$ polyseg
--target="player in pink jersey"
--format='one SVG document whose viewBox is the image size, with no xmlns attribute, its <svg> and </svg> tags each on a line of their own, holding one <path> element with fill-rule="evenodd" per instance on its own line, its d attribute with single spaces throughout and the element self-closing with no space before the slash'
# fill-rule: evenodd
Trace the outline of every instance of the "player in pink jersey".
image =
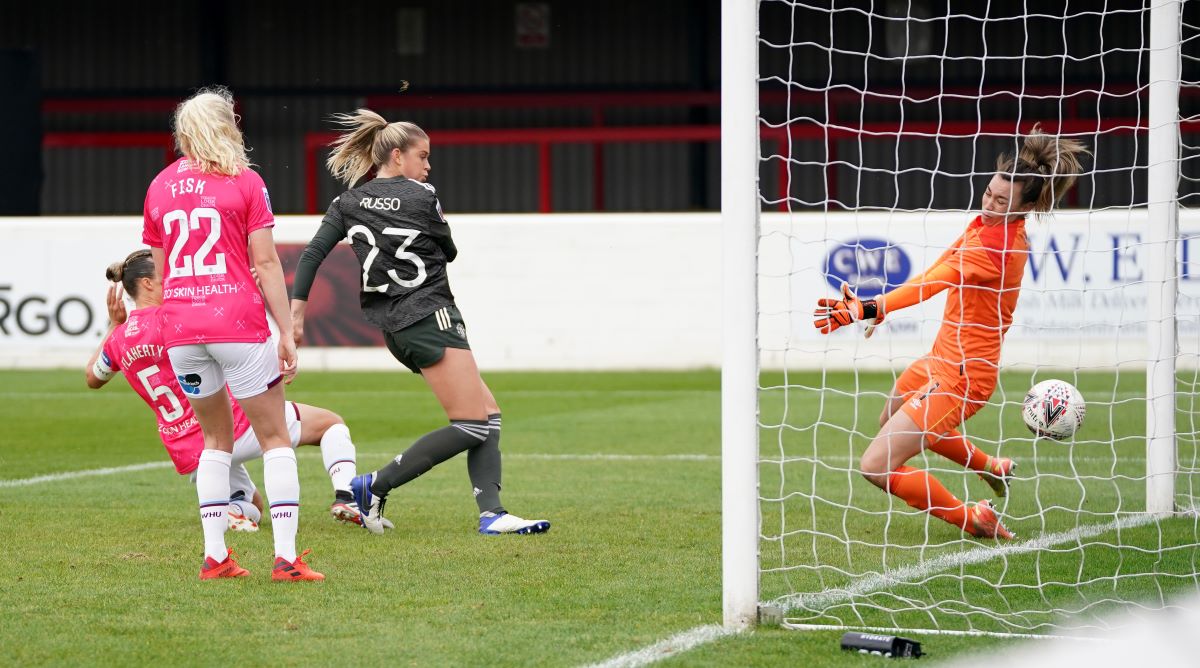
<svg viewBox="0 0 1200 668">
<path fill-rule="evenodd" d="M 101 388 L 120 370 L 133 389 L 155 413 L 160 437 L 179 473 L 185 475 L 195 472 L 204 444 L 202 431 L 176 379 L 164 346 L 159 312 L 162 301 L 161 277 L 156 270 L 149 250 L 138 250 L 106 270 L 108 280 L 117 282 L 108 292 L 109 332 L 86 366 L 87 385 L 95 390 Z M 331 514 L 340 521 L 361 525 L 361 518 L 350 491 L 350 482 L 356 474 L 355 449 L 348 430 L 340 416 L 326 409 L 290 401 L 287 419 L 292 446 L 319 445 L 335 491 Z M 229 527 L 235 530 L 256 531 L 262 507 L 261 498 L 243 463 L 261 456 L 260 443 L 235 399 L 232 403 L 235 441 L 230 476 L 231 497 L 228 510 Z M 121 294 L 122 290 L 134 300 L 135 310 L 127 315 Z"/>
<path fill-rule="evenodd" d="M 224 542 L 234 431 L 229 393 L 239 401 L 263 448 L 264 489 L 269 500 L 276 556 L 272 579 L 284 581 L 324 579 L 304 562 L 294 546 L 299 514 L 299 486 L 296 462 L 286 424 L 282 373 L 296 373 L 296 351 L 291 337 L 281 336 L 277 346 L 270 343 L 265 306 L 285 333 L 293 330 L 284 279 L 272 236 L 273 216 L 262 178 L 251 169 L 229 90 L 219 88 L 203 90 L 177 106 L 173 121 L 174 137 L 183 157 L 158 174 L 148 188 L 144 208 L 143 237 L 163 278 L 163 306 L 159 309 L 168 356 L 204 434 L 205 446 L 195 471 L 206 557 L 200 572 L 200 579 L 247 576 L 230 554 Z M 251 268 L 256 270 L 262 293 L 256 288 Z"/>
</svg>

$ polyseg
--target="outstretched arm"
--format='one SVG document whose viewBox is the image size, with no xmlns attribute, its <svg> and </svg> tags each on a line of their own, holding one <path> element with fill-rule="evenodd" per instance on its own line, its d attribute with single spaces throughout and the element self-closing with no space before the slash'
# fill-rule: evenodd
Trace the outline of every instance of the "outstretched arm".
<svg viewBox="0 0 1200 668">
<path fill-rule="evenodd" d="M 954 258 L 964 242 L 961 236 L 928 270 L 895 289 L 875 299 L 860 300 L 845 282 L 842 287 L 842 299 L 819 299 L 817 308 L 814 314 L 814 326 L 825 335 L 854 322 L 863 322 L 867 324 L 865 335 L 869 338 L 878 324 L 882 322 L 888 313 L 926 300 L 949 287 L 961 283 L 961 273 L 955 267 Z"/>
<path fill-rule="evenodd" d="M 909 307 L 926 300 L 950 287 L 961 283 L 961 274 L 951 261 L 943 259 L 923 274 L 882 295 L 877 300 L 881 313 L 890 313 L 900 309 Z"/>
</svg>

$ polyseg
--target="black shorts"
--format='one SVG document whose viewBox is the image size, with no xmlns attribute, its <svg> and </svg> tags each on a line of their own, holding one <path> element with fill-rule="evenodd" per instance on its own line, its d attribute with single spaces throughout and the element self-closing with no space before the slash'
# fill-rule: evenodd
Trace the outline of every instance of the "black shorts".
<svg viewBox="0 0 1200 668">
<path fill-rule="evenodd" d="M 446 348 L 470 349 L 466 334 L 465 324 L 459 311 L 454 305 L 443 308 L 403 329 L 393 332 L 384 332 L 385 344 L 394 357 L 415 373 L 421 373 L 421 369 L 434 365 L 442 359 Z"/>
</svg>

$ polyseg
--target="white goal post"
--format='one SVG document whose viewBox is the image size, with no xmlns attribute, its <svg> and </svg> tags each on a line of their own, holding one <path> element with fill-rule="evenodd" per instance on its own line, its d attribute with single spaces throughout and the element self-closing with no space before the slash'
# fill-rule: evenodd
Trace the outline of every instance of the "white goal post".
<svg viewBox="0 0 1200 668">
<path fill-rule="evenodd" d="M 722 0 L 722 119 L 721 159 L 722 245 L 722 329 L 723 333 L 722 390 L 722 497 L 723 617 L 726 627 L 741 628 L 757 623 L 759 563 L 758 558 L 759 519 L 758 508 L 758 435 L 757 254 L 760 200 L 757 176 L 759 169 L 758 116 L 758 2 L 751 0 Z"/>
<path fill-rule="evenodd" d="M 1184 283 L 1200 274 L 1200 233 L 1179 227 L 1181 165 L 1195 157 L 1181 136 L 1182 47 L 1187 44 L 1182 0 L 1063 7 L 1061 52 L 1039 50 L 1003 31 L 1021 24 L 1020 18 L 978 16 L 981 31 L 998 30 L 1004 47 L 969 57 L 950 54 L 951 22 L 966 14 L 935 16 L 921 0 L 858 3 L 722 0 L 722 524 L 723 621 L 732 630 L 769 620 L 807 629 L 922 629 L 930 632 L 1043 636 L 1105 628 L 1103 622 L 1060 624 L 1066 617 L 1099 615 L 1115 608 L 1168 609 L 1177 595 L 1197 591 L 1200 531 L 1193 505 L 1200 468 L 1200 432 L 1185 393 L 1200 391 L 1200 313 L 1176 313 Z M 1017 319 L 1009 336 L 1019 353 L 1002 357 L 1000 384 L 986 409 L 966 424 L 986 449 L 1020 454 L 1016 500 L 1000 510 L 1018 526 L 1018 539 L 1005 544 L 956 536 L 880 490 L 862 491 L 857 458 L 879 425 L 873 422 L 890 383 L 935 329 L 941 311 L 886 324 L 910 336 L 811 339 L 809 288 L 830 290 L 837 244 L 859 244 L 850 252 L 887 263 L 903 237 L 904 275 L 916 275 L 945 245 L 946 216 L 965 226 L 998 148 L 1013 150 L 1016 133 L 999 121 L 963 117 L 986 104 L 1013 108 L 1010 126 L 1023 133 L 1040 120 L 1054 133 L 1086 138 L 1097 154 L 1063 218 L 1059 239 L 1042 227 L 1030 231 L 1031 280 L 1021 291 L 1050 311 L 1074 299 L 1087 305 L 1120 298 L 1122 305 L 1078 326 L 1093 350 L 1113 331 L 1109 362 L 1078 354 L 1060 330 L 1049 343 L 1028 344 L 1038 325 Z M 1053 444 L 1012 429 L 1024 391 L 1048 372 L 1094 386 L 1086 397 L 1093 431 L 1077 446 Z M 952 492 L 979 488 L 951 463 L 925 454 L 916 467 L 953 477 Z M 1067 19 L 1103 29 L 1092 51 L 1073 54 Z M 794 330 L 781 341 L 760 341 L 763 318 L 787 319 Z M 947 70 L 962 63 L 981 68 L 976 85 L 952 87 Z M 828 76 L 792 81 L 801 61 L 814 61 L 828 58 Z M 761 304 L 764 279 L 786 287 L 788 303 Z M 1058 84 L 1026 84 L 1027 71 L 1060 67 Z M 1070 68 L 1080 66 L 1099 72 L 1089 84 L 1072 89 Z M 908 83 L 911 72 L 938 72 L 933 90 Z M 928 203 L 905 203 L 903 190 L 928 186 Z M 1055 20 L 1027 2 L 1026 25 Z M 912 138 L 937 147 L 914 157 L 903 154 Z M 989 83 L 993 67 L 1020 80 L 1010 86 Z M 1119 286 L 1118 275 L 1135 256 L 1139 274 Z M 1087 270 L 1110 262 L 1112 282 L 1104 283 Z M 1121 82 L 1105 68 L 1135 61 Z M 1111 44 L 1103 37 L 1120 28 L 1138 32 Z M 771 50 L 778 69 L 764 75 L 763 54 Z M 778 441 L 776 453 L 759 448 L 763 433 Z M 779 271 L 764 258 L 782 256 L 794 264 Z M 1108 105 L 1125 111 L 1133 121 L 1109 118 Z M 843 45 L 847 24 L 867 26 Z M 844 79 L 847 59 L 864 63 Z M 771 37 L 759 16 L 772 11 Z M 1046 280 L 1053 266 L 1061 275 L 1060 285 Z M 1128 204 L 1113 201 L 1120 189 L 1128 190 Z M 1194 328 L 1181 339 L 1181 318 Z"/>
</svg>

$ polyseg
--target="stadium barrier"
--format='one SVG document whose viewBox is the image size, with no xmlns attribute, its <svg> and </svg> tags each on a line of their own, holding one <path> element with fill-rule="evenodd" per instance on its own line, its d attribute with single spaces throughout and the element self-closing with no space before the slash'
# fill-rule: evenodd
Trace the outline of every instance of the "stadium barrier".
<svg viewBox="0 0 1200 668">
<path fill-rule="evenodd" d="M 720 229 L 718 213 L 450 216 L 461 258 L 450 266 L 451 281 L 481 367 L 491 370 L 648 369 L 716 368 L 720 363 Z M 760 336 L 764 368 L 811 368 L 819 362 L 841 368 L 898 368 L 926 351 L 939 323 L 944 297 L 893 315 L 869 343 L 852 327 L 825 340 L 805 322 L 817 297 L 833 295 L 845 279 L 867 296 L 916 275 L 963 231 L 965 213 L 932 214 L 764 214 L 763 234 L 789 236 L 790 244 L 764 244 L 760 252 Z M 1113 359 L 1137 359 L 1144 345 L 1144 262 L 1141 251 L 1146 211 L 1062 212 L 1051 221 L 1028 224 L 1030 251 L 1020 305 L 1005 348 L 1005 364 L 1079 368 L 1111 366 Z M 0 368 L 72 368 L 82 366 L 105 330 L 104 268 L 141 245 L 141 219 L 136 217 L 0 218 L 0 339 Z M 349 248 L 339 247 L 322 269 L 313 292 L 302 364 L 307 369 L 397 369 L 376 333 L 362 321 L 354 295 L 361 277 Z M 1181 350 L 1196 350 L 1200 320 L 1200 212 L 1180 211 L 1179 268 L 1179 329 Z M 275 233 L 290 281 L 299 253 L 320 222 L 317 216 L 280 216 Z"/>
</svg>

